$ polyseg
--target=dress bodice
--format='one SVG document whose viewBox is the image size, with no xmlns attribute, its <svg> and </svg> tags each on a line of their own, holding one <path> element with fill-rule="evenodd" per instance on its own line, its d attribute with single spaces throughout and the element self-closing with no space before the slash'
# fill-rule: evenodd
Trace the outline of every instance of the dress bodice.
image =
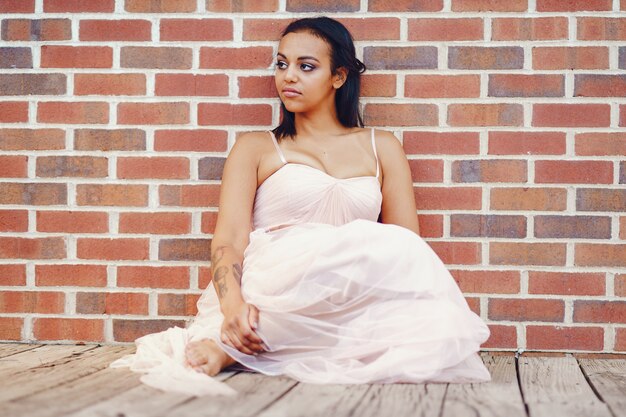
<svg viewBox="0 0 626 417">
<path fill-rule="evenodd" d="M 306 164 L 287 162 L 272 132 L 270 134 L 283 165 L 268 177 L 257 189 L 253 209 L 253 229 L 263 228 L 268 230 L 278 226 L 311 222 L 341 225 L 357 219 L 377 220 L 381 209 L 382 197 L 379 180 L 379 167 L 374 138 L 374 131 L 372 128 L 372 143 L 377 166 L 376 176 L 361 176 L 346 178 L 337 178 Z"/>
</svg>

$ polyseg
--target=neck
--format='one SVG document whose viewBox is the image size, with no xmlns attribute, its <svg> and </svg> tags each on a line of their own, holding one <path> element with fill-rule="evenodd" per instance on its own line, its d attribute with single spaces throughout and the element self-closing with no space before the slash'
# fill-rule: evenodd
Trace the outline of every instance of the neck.
<svg viewBox="0 0 626 417">
<path fill-rule="evenodd" d="M 347 130 L 339 121 L 337 114 L 333 97 L 332 101 L 326 105 L 320 106 L 315 110 L 304 113 L 296 113 L 294 122 L 298 137 L 325 137 L 339 134 Z"/>
</svg>

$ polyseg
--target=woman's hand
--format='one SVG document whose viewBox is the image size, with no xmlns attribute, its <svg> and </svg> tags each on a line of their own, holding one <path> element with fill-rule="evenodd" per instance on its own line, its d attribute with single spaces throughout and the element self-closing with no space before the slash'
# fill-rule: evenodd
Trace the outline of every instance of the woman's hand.
<svg viewBox="0 0 626 417">
<path fill-rule="evenodd" d="M 224 319 L 221 330 L 221 339 L 223 343 L 238 350 L 244 354 L 255 355 L 265 351 L 262 339 L 255 332 L 258 325 L 259 310 L 253 305 L 244 302 L 224 312 Z"/>
</svg>

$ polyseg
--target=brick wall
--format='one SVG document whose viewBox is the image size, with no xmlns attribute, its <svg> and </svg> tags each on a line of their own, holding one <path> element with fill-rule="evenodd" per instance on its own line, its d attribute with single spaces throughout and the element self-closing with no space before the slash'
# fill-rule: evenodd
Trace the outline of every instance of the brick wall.
<svg viewBox="0 0 626 417">
<path fill-rule="evenodd" d="M 210 281 L 208 259 L 224 158 L 239 132 L 275 126 L 279 108 L 272 85 L 272 65 L 278 31 L 293 17 L 325 14 L 341 19 L 356 35 L 358 54 L 369 68 L 364 79 L 363 104 L 366 124 L 392 130 L 401 140 L 411 164 L 423 235 L 453 272 L 471 307 L 488 322 L 493 333 L 485 349 L 626 352 L 626 59 L 626 0 L 104 0 L 0 0 L 0 340 L 128 342 L 143 334 L 183 323 L 195 313 L 195 301 Z"/>
</svg>

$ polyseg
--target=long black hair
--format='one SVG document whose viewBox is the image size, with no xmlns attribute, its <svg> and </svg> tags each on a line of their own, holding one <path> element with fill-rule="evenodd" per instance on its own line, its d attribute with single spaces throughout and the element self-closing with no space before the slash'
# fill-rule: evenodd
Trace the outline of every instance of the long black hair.
<svg viewBox="0 0 626 417">
<path fill-rule="evenodd" d="M 336 20 L 326 17 L 301 18 L 292 22 L 282 31 L 281 38 L 290 33 L 307 32 L 324 40 L 329 46 L 331 50 L 331 72 L 334 76 L 342 66 L 346 71 L 346 82 L 336 91 L 335 100 L 337 116 L 341 124 L 346 127 L 363 127 L 363 122 L 359 107 L 360 85 L 360 77 L 366 68 L 364 64 L 356 58 L 355 48 L 352 36 L 345 26 Z M 281 101 L 282 121 L 273 131 L 278 139 L 285 137 L 293 138 L 296 134 L 295 121 L 295 114 L 287 110 L 285 106 Z"/>
</svg>

